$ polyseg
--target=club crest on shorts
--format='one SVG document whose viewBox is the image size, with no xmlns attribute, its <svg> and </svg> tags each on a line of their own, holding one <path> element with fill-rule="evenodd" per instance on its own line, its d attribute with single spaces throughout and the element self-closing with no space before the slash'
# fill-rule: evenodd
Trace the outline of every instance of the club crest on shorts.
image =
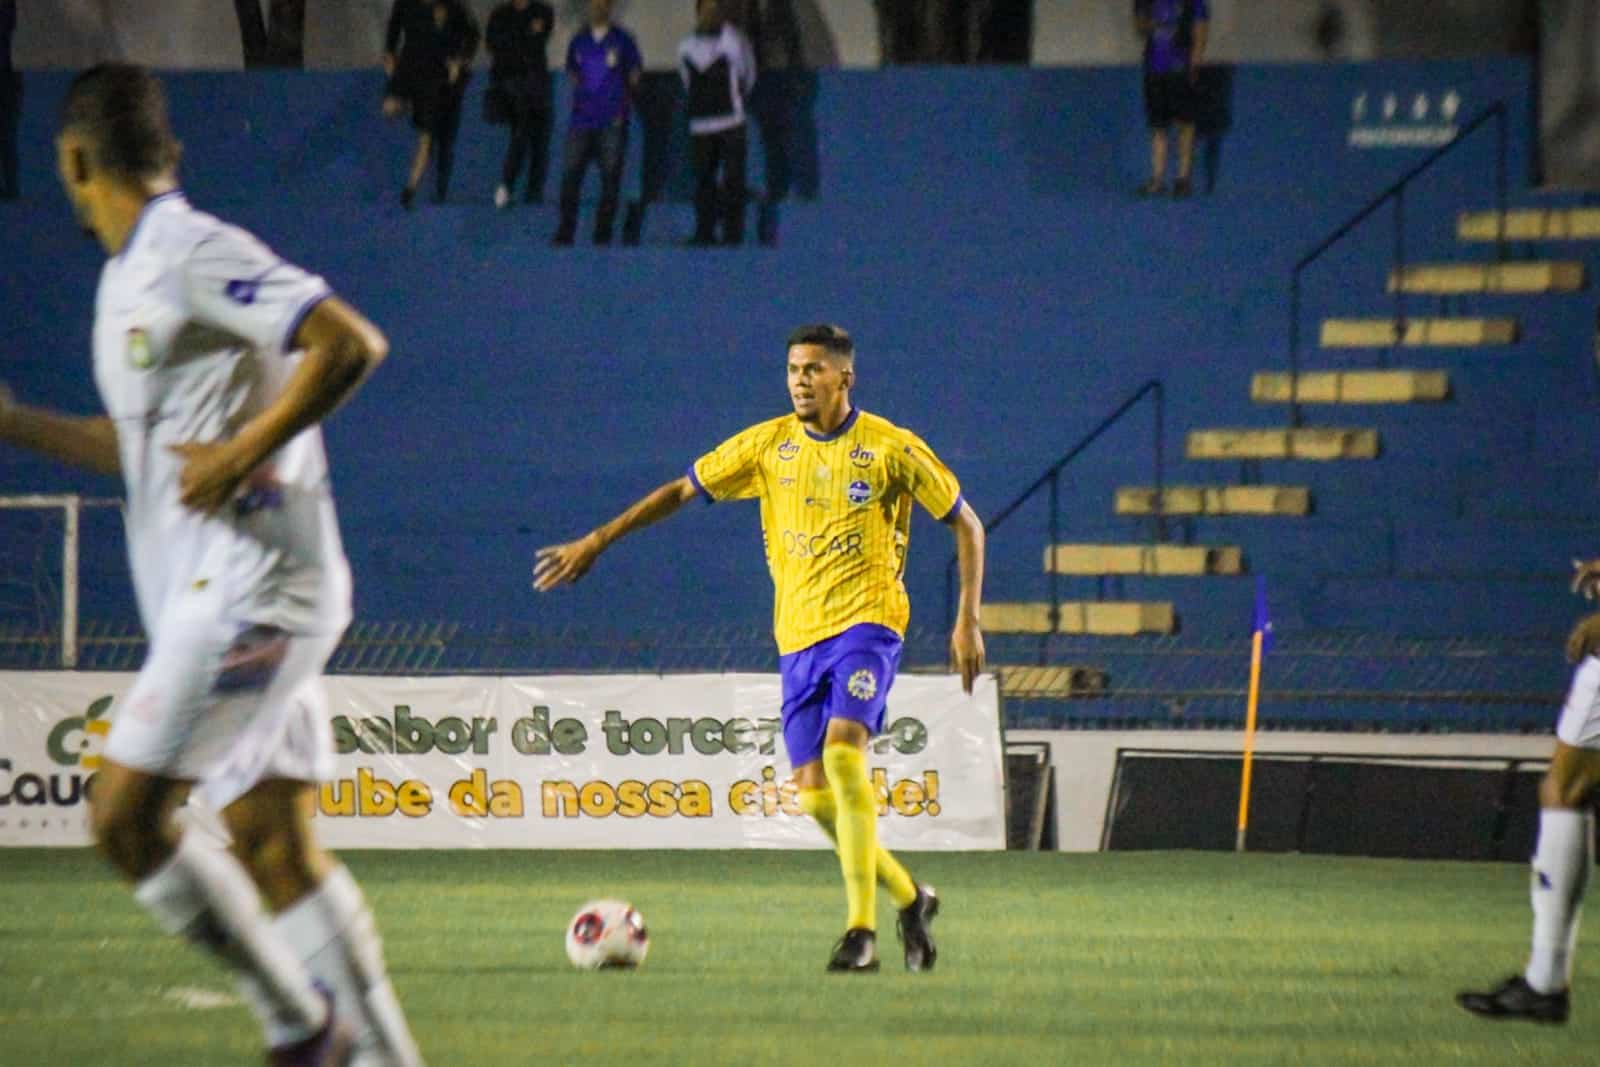
<svg viewBox="0 0 1600 1067">
<path fill-rule="evenodd" d="M 847 681 L 847 691 L 855 700 L 866 701 L 872 699 L 878 691 L 878 682 L 876 676 L 870 669 L 862 668 L 853 673 Z"/>
<path fill-rule="evenodd" d="M 136 369 L 145 370 L 153 366 L 154 359 L 149 337 L 148 331 L 140 326 L 127 330 L 126 341 L 126 353 L 129 364 Z"/>
</svg>

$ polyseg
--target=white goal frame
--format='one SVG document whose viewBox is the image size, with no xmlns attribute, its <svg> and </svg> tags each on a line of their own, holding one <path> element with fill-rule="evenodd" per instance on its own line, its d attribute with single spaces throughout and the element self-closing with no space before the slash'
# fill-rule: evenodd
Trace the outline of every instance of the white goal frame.
<svg viewBox="0 0 1600 1067">
<path fill-rule="evenodd" d="M 123 502 L 120 498 L 102 498 L 84 497 L 74 494 L 24 494 L 20 495 L 0 495 L 0 510 L 61 510 L 63 518 L 62 553 L 61 666 L 66 669 L 76 668 L 79 659 L 78 624 L 80 526 L 83 509 L 100 507 L 121 507 Z"/>
</svg>

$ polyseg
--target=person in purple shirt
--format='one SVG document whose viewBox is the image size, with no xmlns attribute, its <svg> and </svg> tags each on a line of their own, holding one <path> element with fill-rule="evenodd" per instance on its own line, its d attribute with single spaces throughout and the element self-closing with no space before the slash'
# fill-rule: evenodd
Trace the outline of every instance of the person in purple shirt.
<svg viewBox="0 0 1600 1067">
<path fill-rule="evenodd" d="M 595 221 L 594 242 L 598 245 L 610 244 L 617 209 L 627 140 L 631 93 L 639 81 L 643 60 L 633 35 L 611 23 L 611 0 L 589 0 L 589 24 L 574 36 L 568 48 L 565 65 L 573 84 L 573 107 L 565 146 L 560 199 L 561 220 L 554 244 L 571 245 L 575 238 L 580 190 L 589 162 L 598 161 L 601 171 L 601 196 Z"/>
<path fill-rule="evenodd" d="M 1176 124 L 1178 133 L 1177 173 L 1171 191 L 1175 197 L 1186 197 L 1192 192 L 1191 171 L 1199 101 L 1196 85 L 1208 35 L 1209 13 L 1207 0 L 1134 0 L 1135 29 L 1144 42 L 1143 80 L 1146 115 L 1151 134 L 1152 178 L 1138 189 L 1141 196 L 1159 196 L 1167 193 L 1168 128 Z"/>
</svg>

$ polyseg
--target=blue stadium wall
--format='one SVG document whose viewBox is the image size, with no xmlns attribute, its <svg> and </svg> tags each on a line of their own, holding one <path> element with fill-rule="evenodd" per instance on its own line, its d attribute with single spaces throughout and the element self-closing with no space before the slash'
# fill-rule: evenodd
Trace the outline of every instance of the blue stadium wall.
<svg viewBox="0 0 1600 1067">
<path fill-rule="evenodd" d="M 180 74 L 169 80 L 190 199 L 257 231 L 284 255 L 318 270 L 390 334 L 392 359 L 328 430 L 361 619 L 444 619 L 540 626 L 763 625 L 771 609 L 756 514 L 749 504 L 700 509 L 615 548 L 581 587 L 538 598 L 527 589 L 534 549 L 588 529 L 740 427 L 784 410 L 782 336 L 800 321 L 840 321 L 859 338 L 859 404 L 920 431 L 959 473 L 978 512 L 991 515 L 1143 380 L 1166 383 L 1170 482 L 1230 481 L 1238 469 L 1182 461 L 1183 431 L 1210 426 L 1280 424 L 1283 413 L 1249 403 L 1250 373 L 1284 366 L 1288 270 L 1299 254 L 1420 157 L 1420 149 L 1351 147 L 1356 98 L 1413 100 L 1457 95 L 1461 119 L 1500 99 L 1508 103 L 1513 200 L 1528 201 L 1532 71 L 1513 61 L 1243 67 L 1215 72 L 1200 195 L 1190 202 L 1139 202 L 1130 194 L 1149 164 L 1134 69 L 834 72 L 768 79 L 752 184 L 774 190 L 775 247 L 689 251 L 682 133 L 672 125 L 670 78 L 652 81 L 649 136 L 635 128 L 626 193 L 652 196 L 640 248 L 551 250 L 551 209 L 492 210 L 501 134 L 478 121 L 476 85 L 464 121 L 450 205 L 402 213 L 396 201 L 410 129 L 380 122 L 374 74 Z M 1279 628 L 1425 634 L 1557 634 L 1572 616 L 1562 577 L 1569 558 L 1596 548 L 1593 301 L 1583 296 L 1530 305 L 1516 350 L 1452 359 L 1456 398 L 1445 407 L 1313 414 L 1317 422 L 1379 427 L 1385 455 L 1375 463 L 1265 465 L 1265 480 L 1312 486 L 1317 513 L 1306 519 L 1192 521 L 1183 532 L 1198 541 L 1242 543 L 1251 569 L 1270 578 Z M 0 206 L 0 374 L 27 400 L 89 411 L 88 318 L 101 254 L 77 234 L 51 173 L 51 124 L 66 78 L 28 78 L 23 202 Z M 1067 538 L 1127 539 L 1143 529 L 1111 514 L 1114 489 L 1150 481 L 1149 417 L 1127 419 L 1070 471 L 1064 499 Z M 1416 259 L 1485 254 L 1454 248 L 1454 213 L 1492 205 L 1493 134 L 1473 137 L 1407 197 L 1408 253 Z M 1306 335 L 1324 315 L 1381 314 L 1391 232 L 1377 222 L 1309 273 Z M 1125 581 L 1121 594 L 1176 599 L 1188 635 L 1237 634 L 1250 615 L 1247 580 Z M 1019 600 L 1043 595 L 1044 510 L 1030 505 L 991 540 L 990 599 Z M 916 520 L 908 576 L 918 623 L 938 624 L 950 536 L 925 516 Z M 117 487 L 8 452 L 0 454 L 0 491 L 114 491 Z M 93 618 L 131 618 L 118 558 L 100 548 L 92 560 L 84 610 Z M 554 199 L 559 130 L 546 195 Z"/>
</svg>

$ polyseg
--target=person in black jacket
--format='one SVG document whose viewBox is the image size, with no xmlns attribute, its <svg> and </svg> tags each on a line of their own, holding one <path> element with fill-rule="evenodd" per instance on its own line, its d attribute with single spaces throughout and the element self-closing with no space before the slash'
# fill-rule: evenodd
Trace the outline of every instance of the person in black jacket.
<svg viewBox="0 0 1600 1067">
<path fill-rule="evenodd" d="M 746 164 L 747 160 L 746 101 L 757 77 L 754 53 L 747 36 L 725 19 L 719 0 L 698 0 L 695 31 L 679 45 L 679 68 L 686 94 L 696 188 L 695 199 L 696 229 L 691 244 L 705 247 L 719 243 L 716 229 L 719 218 L 722 226 L 721 244 L 738 245 L 743 241 L 746 204 Z M 718 187 L 719 169 L 723 179 Z"/>
<path fill-rule="evenodd" d="M 13 69 L 11 44 L 16 22 L 16 0 L 0 0 L 0 200 L 16 199 L 19 195 L 18 131 L 22 96 L 22 77 Z"/>
<path fill-rule="evenodd" d="M 547 48 L 555 17 L 550 6 L 537 0 L 508 0 L 494 9 L 488 21 L 486 39 L 492 62 L 490 76 L 490 114 L 509 126 L 509 142 L 503 164 L 501 181 L 495 193 L 496 207 L 504 208 L 508 205 L 525 156 L 529 164 L 524 196 L 525 203 L 541 203 L 546 176 L 551 125 L 551 81 L 548 67 Z"/>
<path fill-rule="evenodd" d="M 406 185 L 401 192 L 401 204 L 410 209 L 431 154 L 436 154 L 434 202 L 441 203 L 446 199 L 453 160 L 453 152 L 469 65 L 477 49 L 479 34 L 476 21 L 460 0 L 396 0 L 387 25 L 384 68 L 389 80 L 385 89 L 384 114 L 394 118 L 409 104 L 419 137 Z"/>
</svg>

